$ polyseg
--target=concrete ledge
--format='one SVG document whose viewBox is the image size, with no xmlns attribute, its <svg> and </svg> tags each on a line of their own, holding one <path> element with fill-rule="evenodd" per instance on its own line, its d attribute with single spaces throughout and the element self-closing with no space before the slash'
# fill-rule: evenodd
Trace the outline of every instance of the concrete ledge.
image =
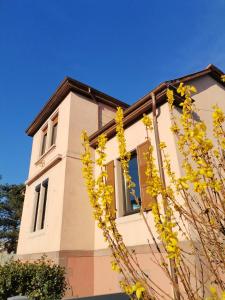
<svg viewBox="0 0 225 300">
<path fill-rule="evenodd" d="M 63 155 L 59 154 L 57 155 L 50 161 L 48 165 L 47 165 L 40 171 L 36 174 L 30 179 L 29 179 L 24 183 L 29 186 L 32 183 L 36 180 L 46 172 L 60 161 L 62 160 L 62 156 Z"/>
</svg>

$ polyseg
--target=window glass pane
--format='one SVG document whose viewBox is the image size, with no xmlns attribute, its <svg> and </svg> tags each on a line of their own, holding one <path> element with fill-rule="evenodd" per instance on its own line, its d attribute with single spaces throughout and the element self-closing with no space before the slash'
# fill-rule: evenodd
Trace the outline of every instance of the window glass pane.
<svg viewBox="0 0 225 300">
<path fill-rule="evenodd" d="M 33 231 L 36 231 L 37 227 L 37 220 L 39 207 L 40 195 L 40 185 L 35 189 L 36 191 L 36 202 L 35 206 L 36 204 L 35 208 L 34 219 Z"/>
<path fill-rule="evenodd" d="M 45 220 L 46 208 L 47 201 L 48 185 L 48 180 L 47 180 L 43 182 L 42 185 L 44 189 L 44 198 L 42 210 L 41 226 L 41 229 L 45 228 L 44 227 Z"/>
<path fill-rule="evenodd" d="M 46 149 L 47 135 L 47 133 L 46 133 L 43 135 L 42 146 L 41 154 L 44 154 Z"/>
<path fill-rule="evenodd" d="M 136 153 L 133 153 L 130 160 L 129 165 L 129 171 L 132 178 L 132 180 L 135 184 L 135 192 L 137 197 L 139 201 L 139 203 L 141 202 L 140 195 L 140 189 L 138 171 L 138 166 L 137 157 Z M 135 199 L 129 192 L 125 181 L 123 178 L 123 182 L 125 197 L 125 214 L 127 214 L 138 211 L 140 209 L 140 205 L 136 203 Z"/>
<path fill-rule="evenodd" d="M 58 123 L 55 123 L 52 129 L 52 136 L 51 145 L 55 144 L 56 142 L 57 131 Z"/>
<path fill-rule="evenodd" d="M 135 191 L 136 195 L 139 199 L 140 201 L 140 189 L 139 180 L 138 169 L 137 156 L 135 153 L 131 158 L 129 164 L 130 175 L 132 179 L 136 186 L 135 187 Z M 131 195 L 129 195 L 129 197 L 131 204 L 131 209 L 134 210 L 141 208 L 139 207 L 141 206 L 137 204 L 134 197 Z"/>
</svg>

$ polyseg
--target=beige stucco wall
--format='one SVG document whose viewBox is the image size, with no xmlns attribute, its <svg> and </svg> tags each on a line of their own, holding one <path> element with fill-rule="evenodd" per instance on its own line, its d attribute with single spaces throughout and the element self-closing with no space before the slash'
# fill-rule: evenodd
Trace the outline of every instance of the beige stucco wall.
<svg viewBox="0 0 225 300">
<path fill-rule="evenodd" d="M 207 137 L 211 139 L 215 142 L 213 135 L 213 130 L 212 113 L 213 111 L 212 106 L 216 104 L 225 112 L 225 91 L 224 87 L 210 76 L 206 75 L 202 77 L 189 82 L 188 84 L 195 86 L 198 92 L 191 97 L 195 100 L 194 105 L 196 106 L 196 110 L 195 119 L 200 121 L 204 121 L 207 127 Z M 177 108 L 174 112 L 175 116 L 179 118 L 180 114 L 182 110 L 181 108 Z M 183 165 L 182 164 L 182 157 L 178 151 L 178 156 L 179 166 Z M 180 168 L 181 174 L 182 172 L 181 166 Z"/>
<path fill-rule="evenodd" d="M 197 88 L 197 92 L 193 97 L 194 101 L 195 99 L 196 107 L 198 108 L 198 112 L 197 112 L 200 118 L 201 119 L 205 121 L 208 129 L 209 137 L 212 137 L 212 105 L 213 105 L 217 104 L 220 108 L 221 107 L 224 112 L 225 110 L 225 90 L 223 86 L 216 81 L 210 76 L 208 76 L 208 75 L 191 82 L 189 83 L 192 84 Z"/>
<path fill-rule="evenodd" d="M 65 156 L 67 149 L 68 145 L 69 133 L 69 123 L 70 105 L 71 97 L 72 93 L 69 93 L 67 97 L 63 101 L 36 133 L 33 138 L 32 150 L 31 155 L 29 174 L 28 178 L 31 178 L 42 169 L 44 165 L 45 165 L 54 158 L 56 154 L 60 154 Z M 42 129 L 46 127 L 47 124 L 50 129 L 50 124 L 51 120 L 58 112 L 58 125 L 56 147 L 46 151 L 47 153 L 42 156 L 44 159 L 40 160 L 41 156 L 40 155 L 42 143 Z M 51 133 L 52 132 L 48 132 L 47 143 L 50 143 Z"/>
<path fill-rule="evenodd" d="M 100 123 L 100 127 L 105 125 L 107 123 L 114 118 L 115 114 L 115 109 L 108 106 L 104 104 L 100 104 L 99 106 L 101 117 Z"/>
<path fill-rule="evenodd" d="M 82 174 L 81 154 L 83 150 L 81 143 L 81 133 L 84 128 L 89 135 L 98 129 L 98 105 L 92 101 L 90 101 L 73 94 L 71 99 L 69 123 L 69 135 L 70 137 L 68 145 L 68 154 L 66 166 L 65 191 L 63 209 L 63 219 L 61 235 L 61 242 L 60 249 L 62 250 L 93 249 L 94 230 L 94 226 L 91 209 L 89 204 Z"/>
<path fill-rule="evenodd" d="M 99 127 L 99 121 L 103 125 L 113 117 L 113 109 L 103 104 L 98 103 L 73 93 L 69 93 L 59 106 L 33 137 L 33 143 L 30 164 L 29 176 L 28 177 L 19 239 L 17 254 L 19 255 L 33 253 L 40 253 L 53 251 L 66 250 L 94 249 L 94 224 L 91 209 L 87 198 L 87 194 L 83 182 L 81 161 L 80 159 L 82 151 L 80 136 L 83 129 L 87 130 L 88 134 L 95 132 Z M 35 203 L 35 187 L 48 178 L 49 180 L 46 213 L 46 221 L 44 229 L 32 232 L 32 226 L 34 217 Z M 56 145 L 46 149 L 45 155 L 40 156 L 42 140 L 42 130 L 48 124 L 50 129 L 51 119 L 58 113 L 58 125 Z M 54 160 L 59 156 L 61 159 L 41 176 L 37 175 Z M 51 132 L 48 132 L 48 142 L 50 142 Z"/>
<path fill-rule="evenodd" d="M 106 151 L 107 155 L 107 161 L 115 160 L 115 176 L 116 196 L 117 220 L 118 228 L 124 239 L 126 245 L 130 246 L 146 244 L 148 238 L 151 241 L 145 225 L 139 213 L 128 216 L 123 216 L 123 197 L 120 186 L 121 178 L 117 168 L 118 148 L 116 137 L 114 137 L 107 142 L 107 147 Z M 209 130 L 209 137 L 212 137 L 212 104 L 218 104 L 225 112 L 225 91 L 222 85 L 221 85 L 210 76 L 204 76 L 204 77 L 189 83 L 195 85 L 198 91 L 193 97 L 198 111 L 198 117 L 206 122 Z M 182 160 L 176 145 L 176 138 L 172 135 L 170 130 L 171 124 L 169 108 L 167 103 L 160 107 L 158 121 L 160 140 L 166 143 L 167 147 L 167 152 L 170 155 L 172 167 L 177 176 L 182 176 L 182 170 L 181 166 Z M 145 141 L 145 128 L 140 120 L 126 129 L 125 130 L 125 134 L 127 145 L 127 150 L 131 151 L 137 148 L 137 146 Z M 103 240 L 101 231 L 96 225 L 95 242 L 95 250 L 107 247 Z M 151 213 L 147 213 L 147 218 L 151 228 L 154 228 Z M 153 135 L 150 136 L 154 147 L 155 145 L 155 140 Z M 179 109 L 176 113 L 177 117 L 180 114 Z M 99 171 L 96 167 L 96 177 Z"/>
<path fill-rule="evenodd" d="M 55 166 L 42 176 L 36 181 L 26 188 L 26 194 L 24 204 L 22 220 L 18 246 L 17 253 L 19 255 L 24 254 L 54 251 L 59 248 L 60 242 L 60 237 L 62 218 L 63 197 L 64 193 L 64 186 L 63 182 L 65 174 L 65 160 L 62 160 Z M 34 216 L 35 204 L 35 188 L 38 184 L 43 182 L 47 178 L 49 179 L 48 190 L 48 196 L 46 210 L 45 220 L 45 224 L 44 229 L 33 232 L 32 229 Z"/>
<path fill-rule="evenodd" d="M 59 250 L 62 218 L 62 212 L 64 191 L 65 171 L 66 162 L 65 158 L 68 141 L 70 104 L 71 94 L 69 94 L 43 126 L 38 130 L 33 139 L 30 167 L 29 174 L 27 181 L 25 199 L 23 209 L 19 239 L 17 253 L 19 255 L 23 254 L 45 252 Z M 32 226 L 34 217 L 35 203 L 35 187 L 47 178 L 49 179 L 47 205 L 46 210 L 45 224 L 44 229 L 32 232 Z M 58 112 L 58 125 L 56 145 L 46 150 L 46 153 L 40 158 L 40 152 L 42 141 L 42 130 L 48 123 L 50 126 L 50 119 Z M 63 158 L 61 161 L 51 168 L 35 181 L 29 184 L 30 180 L 41 172 L 52 161 L 59 155 Z M 48 134 L 48 139 L 50 138 L 50 134 Z"/>
<path fill-rule="evenodd" d="M 94 242 L 95 226 L 92 215 L 92 209 L 90 205 L 82 174 L 82 170 L 81 155 L 83 151 L 80 138 L 82 130 L 86 130 L 89 135 L 95 132 L 99 127 L 99 123 L 103 126 L 115 116 L 115 110 L 103 104 L 99 104 L 76 95 L 72 94 L 70 107 L 69 130 L 69 139 L 67 156 L 65 182 L 65 189 L 63 209 L 63 215 L 60 250 L 94 250 Z"/>
</svg>

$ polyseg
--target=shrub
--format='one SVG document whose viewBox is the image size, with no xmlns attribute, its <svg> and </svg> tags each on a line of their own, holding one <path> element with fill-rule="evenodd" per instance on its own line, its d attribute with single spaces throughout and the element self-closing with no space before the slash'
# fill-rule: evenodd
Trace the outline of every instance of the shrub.
<svg viewBox="0 0 225 300">
<path fill-rule="evenodd" d="M 10 261 L 14 258 L 15 255 L 12 251 L 10 254 L 5 251 L 4 252 L 0 252 L 0 265 L 4 265 L 6 263 Z"/>
<path fill-rule="evenodd" d="M 34 262 L 22 262 L 19 260 L 14 261 L 10 261 L 0 267 L 0 299 L 4 300 L 10 297 L 17 295 L 25 295 L 29 297 L 29 299 L 44 300 L 54 300 L 61 299 L 65 292 L 67 285 L 65 277 L 65 269 L 62 267 L 44 258 L 42 258 Z"/>
</svg>

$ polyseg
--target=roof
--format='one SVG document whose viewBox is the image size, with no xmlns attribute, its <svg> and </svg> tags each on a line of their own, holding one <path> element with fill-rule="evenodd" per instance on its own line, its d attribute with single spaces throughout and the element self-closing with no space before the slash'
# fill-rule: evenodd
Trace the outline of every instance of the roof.
<svg viewBox="0 0 225 300">
<path fill-rule="evenodd" d="M 83 83 L 69 77 L 66 77 L 61 83 L 37 116 L 27 129 L 26 132 L 29 136 L 33 136 L 43 124 L 59 105 L 69 93 L 69 92 L 73 92 L 80 95 L 84 96 L 90 99 L 94 99 L 98 102 L 100 102 L 115 108 L 119 106 L 126 108 L 130 105 L 110 96 L 87 85 Z"/>
<path fill-rule="evenodd" d="M 159 106 L 167 101 L 166 92 L 168 87 L 175 89 L 181 82 L 186 83 L 192 80 L 200 78 L 206 75 L 210 75 L 212 77 L 222 85 L 225 87 L 225 83 L 221 82 L 221 76 L 224 73 L 214 65 L 210 64 L 204 69 L 198 72 L 186 75 L 186 76 L 163 82 L 156 87 L 147 94 L 132 105 L 124 111 L 124 127 L 127 127 L 142 117 L 143 113 L 147 113 L 151 111 L 152 107 L 151 94 L 154 93 L 156 98 L 156 105 Z M 107 138 L 113 137 L 116 133 L 116 127 L 115 120 L 111 120 L 111 121 L 94 133 L 89 137 L 91 146 L 96 148 L 98 136 L 103 133 L 107 134 Z M 183 99 L 177 94 L 175 94 L 175 101 L 179 102 Z"/>
</svg>

